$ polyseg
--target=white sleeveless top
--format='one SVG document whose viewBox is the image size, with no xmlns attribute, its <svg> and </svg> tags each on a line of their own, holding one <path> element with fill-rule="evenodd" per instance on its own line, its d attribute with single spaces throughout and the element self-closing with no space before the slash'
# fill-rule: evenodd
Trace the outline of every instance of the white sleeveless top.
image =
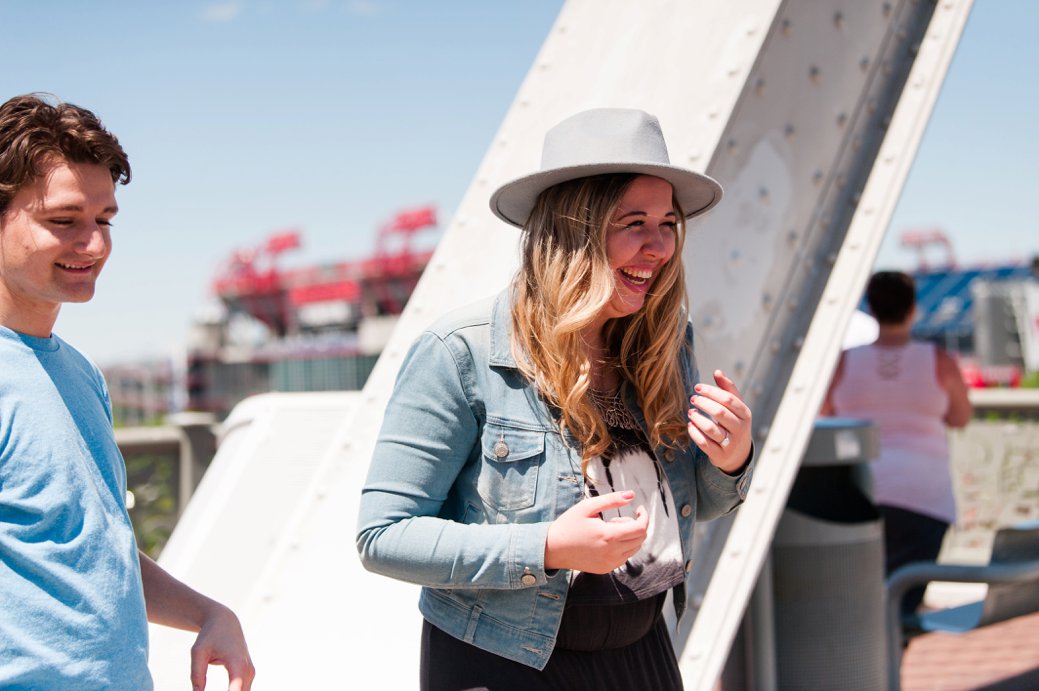
<svg viewBox="0 0 1039 691">
<path fill-rule="evenodd" d="M 880 455 L 872 465 L 874 502 L 921 513 L 954 524 L 956 514 L 944 417 L 947 413 L 949 400 L 937 377 L 935 347 L 929 343 L 912 342 L 903 346 L 862 346 L 845 351 L 842 375 L 832 393 L 833 409 L 838 416 L 869 419 L 878 426 L 880 437 Z"/>
</svg>

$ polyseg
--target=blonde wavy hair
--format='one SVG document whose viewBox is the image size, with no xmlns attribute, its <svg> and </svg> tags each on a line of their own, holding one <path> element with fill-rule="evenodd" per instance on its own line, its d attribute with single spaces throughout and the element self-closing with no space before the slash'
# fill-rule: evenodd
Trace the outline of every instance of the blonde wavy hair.
<svg viewBox="0 0 1039 691">
<path fill-rule="evenodd" d="M 633 174 L 608 174 L 561 183 L 542 192 L 523 230 L 521 266 L 513 282 L 512 347 L 518 366 L 546 402 L 560 411 L 560 426 L 581 444 L 583 471 L 590 459 L 607 451 L 612 441 L 607 427 L 588 395 L 592 371 L 582 332 L 608 304 L 615 290 L 615 275 L 607 259 L 605 239 L 610 222 L 626 190 L 637 176 Z M 656 278 L 641 310 L 630 316 L 609 320 L 603 328 L 608 353 L 606 365 L 616 367 L 623 382 L 634 386 L 652 446 L 687 446 L 686 422 L 687 396 L 682 379 L 681 359 L 687 315 L 684 274 L 681 259 L 685 236 L 684 215 L 674 199 L 677 218 L 675 253 Z"/>
</svg>

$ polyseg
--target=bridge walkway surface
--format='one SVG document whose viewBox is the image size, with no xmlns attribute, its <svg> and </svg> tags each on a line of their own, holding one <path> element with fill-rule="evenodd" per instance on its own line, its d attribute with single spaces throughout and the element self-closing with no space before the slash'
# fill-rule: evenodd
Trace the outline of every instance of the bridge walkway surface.
<svg viewBox="0 0 1039 691">
<path fill-rule="evenodd" d="M 998 691 L 1033 691 L 1039 688 L 1039 612 L 958 634 L 931 633 L 918 636 L 911 641 L 903 658 L 902 671 L 902 691 L 964 691 L 969 690 Z"/>
</svg>

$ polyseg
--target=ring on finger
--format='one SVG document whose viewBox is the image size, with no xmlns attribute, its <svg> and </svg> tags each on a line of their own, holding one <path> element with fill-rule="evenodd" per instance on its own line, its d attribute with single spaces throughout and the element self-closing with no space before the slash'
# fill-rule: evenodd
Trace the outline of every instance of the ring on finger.
<svg viewBox="0 0 1039 691">
<path fill-rule="evenodd" d="M 722 448 L 726 448 L 730 443 L 731 439 L 728 431 L 726 431 L 723 440 L 719 444 Z"/>
</svg>

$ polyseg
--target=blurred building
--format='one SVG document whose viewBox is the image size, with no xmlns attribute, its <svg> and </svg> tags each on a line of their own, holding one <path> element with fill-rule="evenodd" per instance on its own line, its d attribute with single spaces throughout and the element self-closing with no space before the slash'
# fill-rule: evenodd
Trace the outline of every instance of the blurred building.
<svg viewBox="0 0 1039 691">
<path fill-rule="evenodd" d="M 917 288 L 918 316 L 913 328 L 914 337 L 935 342 L 959 356 L 968 382 L 973 386 L 1016 385 L 1026 373 L 1039 372 L 1039 259 L 1001 264 L 966 267 L 957 265 L 950 242 L 939 229 L 924 231 L 908 231 L 902 235 L 901 245 L 918 250 L 918 267 L 913 273 Z M 926 260 L 926 249 L 936 246 L 945 252 L 938 263 Z"/>
<path fill-rule="evenodd" d="M 173 364 L 166 358 L 102 368 L 109 389 L 114 423 L 118 426 L 147 426 L 161 424 L 177 407 L 177 387 Z"/>
</svg>

